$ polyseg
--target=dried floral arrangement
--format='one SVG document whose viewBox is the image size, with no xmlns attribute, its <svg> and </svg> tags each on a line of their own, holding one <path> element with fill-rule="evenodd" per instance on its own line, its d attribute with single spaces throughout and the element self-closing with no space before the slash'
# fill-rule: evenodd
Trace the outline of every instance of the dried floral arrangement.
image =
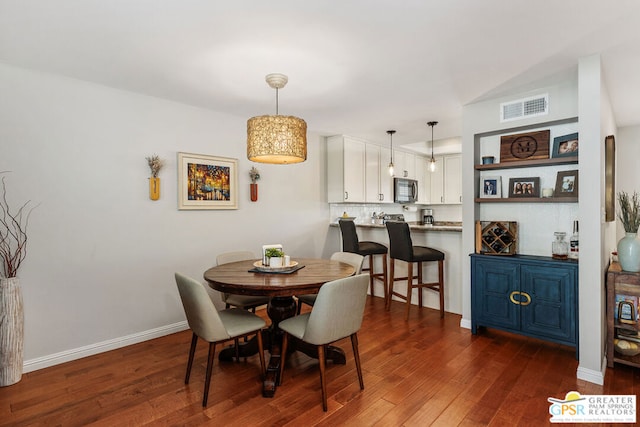
<svg viewBox="0 0 640 427">
<path fill-rule="evenodd" d="M 251 181 L 251 182 L 255 184 L 260 178 L 260 174 L 258 170 L 254 167 L 253 166 L 249 172 L 249 174 Z"/>
<path fill-rule="evenodd" d="M 164 165 L 164 161 L 159 158 L 159 156 L 154 154 L 154 155 L 150 157 L 146 157 L 146 159 L 150 168 L 152 175 L 153 178 L 157 178 L 160 171 L 163 167 Z"/>
<path fill-rule="evenodd" d="M 9 206 L 6 195 L 6 190 L 5 177 L 3 176 L 1 180 L 2 184 L 2 192 L 0 196 L 0 256 L 3 264 L 2 277 L 9 278 L 16 277 L 19 268 L 26 256 L 27 230 L 30 214 L 36 206 L 32 207 L 28 207 L 30 201 L 25 202 L 16 212 L 12 212 Z"/>
<path fill-rule="evenodd" d="M 630 195 L 623 191 L 618 193 L 618 200 L 620 207 L 620 212 L 618 213 L 618 217 L 621 221 L 626 233 L 637 233 L 640 226 L 640 199 L 638 193 L 634 191 L 633 196 L 628 196 Z"/>
</svg>

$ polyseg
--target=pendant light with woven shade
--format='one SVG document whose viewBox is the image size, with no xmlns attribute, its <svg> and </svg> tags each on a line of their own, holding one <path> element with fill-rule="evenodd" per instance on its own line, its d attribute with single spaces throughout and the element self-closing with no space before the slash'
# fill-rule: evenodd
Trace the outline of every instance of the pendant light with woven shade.
<svg viewBox="0 0 640 427">
<path fill-rule="evenodd" d="M 249 160 L 260 163 L 281 164 L 289 164 L 303 162 L 307 159 L 307 143 L 306 138 L 307 124 L 303 119 L 292 116 L 283 116 L 278 114 L 278 90 L 284 87 L 288 81 L 287 75 L 273 73 L 266 76 L 266 80 L 270 87 L 276 89 L 276 114 L 253 117 L 247 121 L 247 156 Z"/>
</svg>

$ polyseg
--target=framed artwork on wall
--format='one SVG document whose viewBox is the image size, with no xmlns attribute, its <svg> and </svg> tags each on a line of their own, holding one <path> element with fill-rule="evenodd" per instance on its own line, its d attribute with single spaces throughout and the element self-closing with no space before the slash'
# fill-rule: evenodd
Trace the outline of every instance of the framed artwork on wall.
<svg viewBox="0 0 640 427">
<path fill-rule="evenodd" d="M 500 136 L 500 162 L 513 162 L 540 159 L 549 159 L 550 130 L 543 130 L 518 134 L 506 135 Z"/>
<path fill-rule="evenodd" d="M 509 183 L 509 198 L 540 198 L 539 177 L 525 177 L 523 178 L 510 178 Z"/>
<path fill-rule="evenodd" d="M 502 198 L 501 177 L 499 176 L 495 176 L 491 177 L 487 176 L 485 177 L 481 177 L 480 181 L 479 196 L 481 198 Z"/>
<path fill-rule="evenodd" d="M 553 149 L 552 154 L 552 158 L 578 156 L 579 141 L 578 137 L 578 133 L 574 133 L 562 136 L 554 138 Z"/>
<path fill-rule="evenodd" d="M 237 159 L 179 152 L 178 157 L 178 202 L 180 210 L 232 209 L 238 209 Z"/>
</svg>

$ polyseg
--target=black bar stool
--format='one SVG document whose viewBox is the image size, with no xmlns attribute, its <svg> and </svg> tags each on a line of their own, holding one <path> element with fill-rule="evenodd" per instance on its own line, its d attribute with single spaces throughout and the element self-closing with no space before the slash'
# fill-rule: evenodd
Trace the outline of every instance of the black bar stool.
<svg viewBox="0 0 640 427">
<path fill-rule="evenodd" d="M 423 307 L 422 289 L 427 288 L 438 292 L 440 301 L 440 318 L 444 317 L 444 261 L 445 257 L 444 253 L 432 248 L 420 246 L 413 246 L 409 227 L 406 222 L 387 222 L 386 225 L 389 236 L 390 244 L 390 273 L 387 306 L 388 311 L 390 308 L 391 300 L 394 295 L 407 301 L 406 313 L 406 319 L 408 321 L 411 304 L 412 288 L 418 288 L 418 301 L 419 307 Z M 422 262 L 438 261 L 438 282 L 427 283 L 423 283 L 422 272 Z M 407 276 L 395 278 L 395 259 L 407 262 Z M 401 280 L 407 280 L 407 296 L 394 292 L 394 283 Z M 414 263 L 418 263 L 417 270 L 417 275 L 413 275 L 413 267 Z M 417 283 L 412 282 L 417 278 Z"/>
<path fill-rule="evenodd" d="M 388 248 L 384 245 L 379 243 L 368 241 L 359 241 L 358 238 L 355 225 L 353 220 L 339 220 L 339 225 L 341 230 L 343 246 L 343 251 L 346 252 L 356 253 L 361 255 L 369 260 L 367 268 L 362 268 L 362 271 L 369 271 L 370 283 L 370 293 L 374 297 L 374 279 L 382 281 L 384 290 L 385 306 L 387 299 L 387 282 L 388 278 L 387 269 L 387 258 Z M 374 273 L 374 255 L 382 255 L 383 272 L 379 273 Z"/>
</svg>

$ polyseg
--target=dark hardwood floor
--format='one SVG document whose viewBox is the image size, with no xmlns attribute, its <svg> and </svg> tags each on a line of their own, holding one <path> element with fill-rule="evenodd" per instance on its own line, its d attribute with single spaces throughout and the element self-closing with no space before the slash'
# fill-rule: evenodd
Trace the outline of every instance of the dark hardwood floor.
<svg viewBox="0 0 640 427">
<path fill-rule="evenodd" d="M 599 386 L 576 379 L 577 364 L 574 349 L 492 330 L 483 330 L 477 337 L 459 326 L 460 316 L 447 313 L 441 320 L 437 310 L 412 308 L 409 322 L 404 322 L 404 304 L 393 302 L 391 312 L 385 312 L 382 298 L 369 298 L 359 339 L 366 390 L 360 392 L 349 339 L 338 342 L 347 354 L 347 365 L 327 365 L 329 412 L 322 412 L 317 362 L 302 354 L 292 354 L 286 366 L 284 381 L 273 398 L 262 398 L 258 355 L 241 362 L 215 363 L 207 409 L 201 407 L 207 345 L 200 341 L 189 386 L 183 383 L 191 332 L 187 331 L 27 374 L 18 384 L 0 389 L 0 425 L 108 426 L 171 425 L 306 426 L 310 425 L 451 426 L 536 426 L 549 424 L 547 397 L 563 398 L 568 391 L 574 390 L 584 394 L 637 394 L 640 387 L 640 370 L 622 366 L 607 370 L 605 385 Z"/>
</svg>

